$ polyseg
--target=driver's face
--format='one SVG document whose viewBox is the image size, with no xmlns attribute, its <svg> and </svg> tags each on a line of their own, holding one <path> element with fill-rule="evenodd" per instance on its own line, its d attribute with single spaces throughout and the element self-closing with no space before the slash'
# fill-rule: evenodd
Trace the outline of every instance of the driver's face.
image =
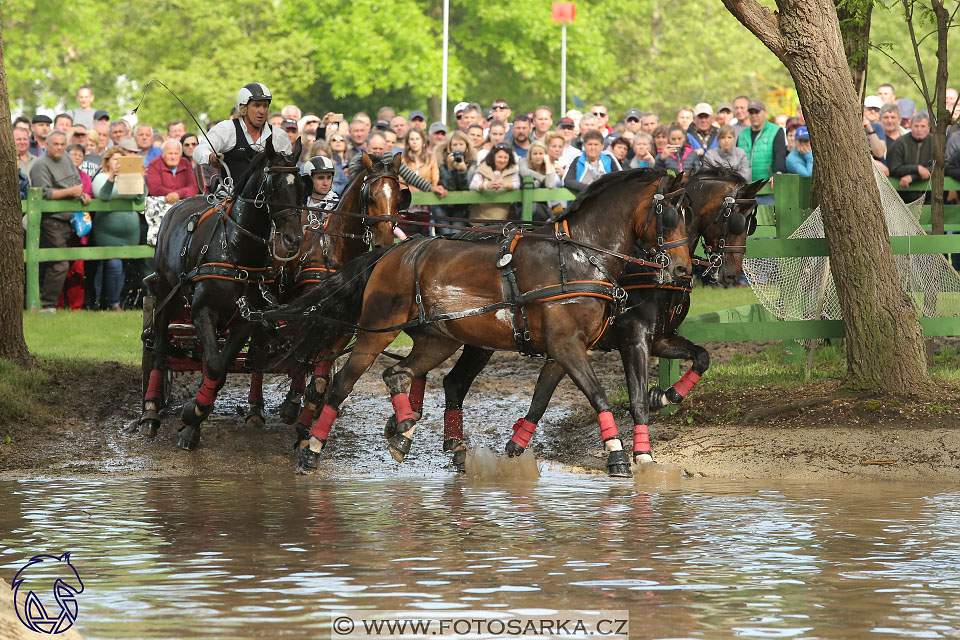
<svg viewBox="0 0 960 640">
<path fill-rule="evenodd" d="M 246 119 L 256 128 L 262 128 L 266 122 L 269 112 L 269 108 L 270 102 L 266 100 L 255 100 L 248 102 Z"/>
</svg>

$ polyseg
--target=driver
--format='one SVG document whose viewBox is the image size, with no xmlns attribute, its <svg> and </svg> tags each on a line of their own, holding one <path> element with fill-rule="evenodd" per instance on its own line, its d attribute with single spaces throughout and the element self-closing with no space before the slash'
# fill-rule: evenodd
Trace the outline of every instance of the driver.
<svg viewBox="0 0 960 640">
<path fill-rule="evenodd" d="M 230 176 L 235 179 L 245 172 L 256 153 L 262 151 L 267 143 L 272 143 L 275 150 L 286 155 L 292 154 L 292 146 L 288 136 L 281 130 L 267 123 L 269 108 L 272 98 L 270 91 L 265 85 L 256 82 L 247 84 L 240 89 L 237 95 L 238 118 L 220 121 L 207 132 L 206 139 L 202 135 L 193 157 L 199 164 L 218 167 L 225 163 L 229 169 Z"/>
<path fill-rule="evenodd" d="M 307 201 L 307 207 L 315 207 L 324 211 L 334 210 L 339 202 L 339 197 L 332 187 L 334 177 L 336 169 L 331 159 L 324 156 L 314 156 L 304 163 L 301 169 L 301 175 L 310 176 L 312 181 L 312 192 Z"/>
</svg>

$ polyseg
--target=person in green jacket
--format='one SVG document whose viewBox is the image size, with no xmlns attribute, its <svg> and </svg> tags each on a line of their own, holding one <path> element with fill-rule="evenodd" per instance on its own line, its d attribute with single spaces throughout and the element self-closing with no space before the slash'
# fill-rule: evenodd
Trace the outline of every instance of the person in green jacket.
<svg viewBox="0 0 960 640">
<path fill-rule="evenodd" d="M 749 101 L 748 112 L 751 126 L 741 131 L 738 138 L 737 146 L 745 151 L 749 162 L 753 180 L 770 179 L 774 174 L 786 172 L 785 162 L 787 154 L 785 132 L 777 125 L 768 121 L 765 103 L 757 99 Z M 773 204 L 773 195 L 757 197 L 758 204 Z"/>
<path fill-rule="evenodd" d="M 140 241 L 140 225 L 138 212 L 131 209 L 122 211 L 103 211 L 95 212 L 93 218 L 93 234 L 97 246 L 137 246 Z M 124 263 L 122 259 L 113 258 L 102 262 L 95 277 L 95 285 L 96 296 L 102 308 L 117 311 L 121 311 L 120 298 L 125 279 Z M 93 178 L 93 190 L 96 198 L 102 200 L 124 199 L 134 200 L 146 196 L 146 186 L 142 195 L 118 195 L 115 182 L 119 166 L 118 157 L 138 155 L 136 150 L 124 149 L 122 144 L 109 148 L 102 158 L 102 170 Z"/>
</svg>

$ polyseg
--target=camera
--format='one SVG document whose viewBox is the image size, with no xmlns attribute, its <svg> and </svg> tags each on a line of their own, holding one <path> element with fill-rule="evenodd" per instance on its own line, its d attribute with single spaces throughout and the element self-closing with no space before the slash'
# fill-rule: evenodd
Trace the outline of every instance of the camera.
<svg viewBox="0 0 960 640">
<path fill-rule="evenodd" d="M 453 150 L 452 153 L 455 162 L 458 163 L 462 162 L 464 158 L 464 152 L 460 150 Z"/>
</svg>

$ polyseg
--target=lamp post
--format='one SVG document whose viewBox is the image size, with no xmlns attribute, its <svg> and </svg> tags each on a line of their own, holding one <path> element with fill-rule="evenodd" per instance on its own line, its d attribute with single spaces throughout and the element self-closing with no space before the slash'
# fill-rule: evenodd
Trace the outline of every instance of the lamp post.
<svg viewBox="0 0 960 640">
<path fill-rule="evenodd" d="M 566 54 L 567 32 L 567 23 L 575 21 L 575 2 L 552 2 L 552 21 L 561 23 L 562 27 L 561 32 L 561 94 L 560 117 L 562 117 L 566 110 Z"/>
<path fill-rule="evenodd" d="M 443 31 L 442 54 L 442 79 L 441 102 L 441 120 L 446 126 L 447 102 L 448 72 L 448 51 L 449 29 L 449 0 L 444 0 L 443 5 Z"/>
</svg>

